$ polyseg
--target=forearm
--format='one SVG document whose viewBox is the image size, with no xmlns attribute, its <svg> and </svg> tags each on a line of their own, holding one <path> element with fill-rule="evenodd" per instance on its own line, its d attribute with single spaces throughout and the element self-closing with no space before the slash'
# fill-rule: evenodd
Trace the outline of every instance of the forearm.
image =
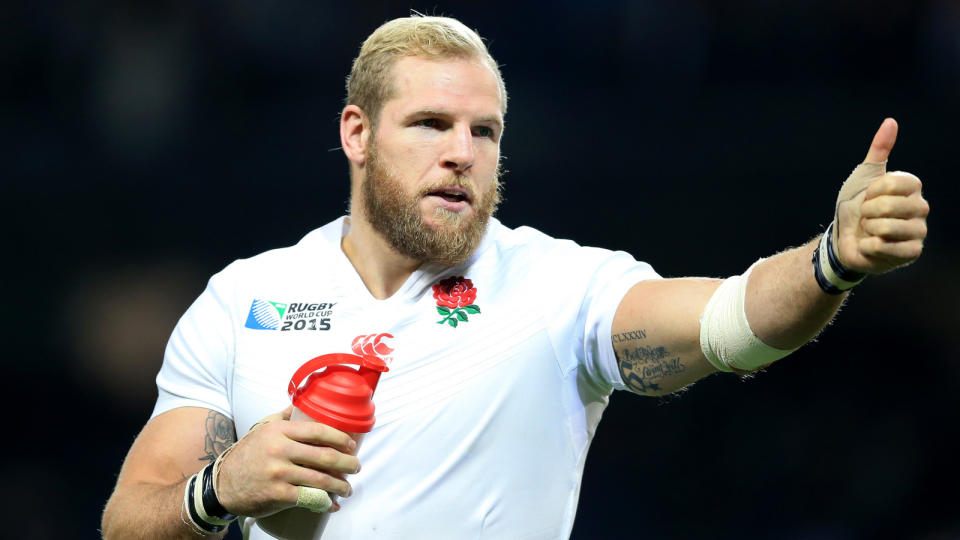
<svg viewBox="0 0 960 540">
<path fill-rule="evenodd" d="M 173 485 L 162 485 L 142 482 L 118 485 L 107 504 L 102 520 L 102 534 L 105 539 L 196 539 L 201 535 L 189 525 L 189 520 L 183 507 L 183 497 L 187 478 Z M 207 538 L 221 538 L 221 534 Z"/>
<path fill-rule="evenodd" d="M 814 276 L 812 258 L 819 236 L 806 244 L 783 252 L 762 261 L 753 268 L 748 279 L 745 309 L 750 328 L 763 343 L 778 349 L 794 349 L 814 338 L 833 317 L 844 300 L 846 293 L 837 295 L 826 294 L 819 287 Z"/>
<path fill-rule="evenodd" d="M 831 320 L 845 295 L 828 295 L 817 286 L 811 261 L 816 239 L 803 246 L 785 251 L 760 262 L 750 271 L 743 294 L 735 292 L 743 285 L 734 285 L 721 294 L 719 280 L 693 278 L 660 280 L 639 283 L 628 293 L 615 316 L 612 338 L 622 380 L 633 392 L 643 395 L 661 395 L 675 391 L 715 371 L 724 360 L 709 361 L 703 354 L 704 324 L 711 329 L 706 340 L 715 356 L 721 350 L 724 358 L 743 358 L 744 335 L 755 336 L 769 348 L 789 350 L 797 348 L 815 336 Z M 736 313 L 745 314 L 749 325 L 738 325 Z M 717 293 L 720 297 L 710 310 L 706 307 Z M 761 353 L 771 361 L 783 356 Z M 736 366 L 747 372 L 756 368 Z M 769 361 L 761 360 L 757 365 L 764 365 Z"/>
</svg>

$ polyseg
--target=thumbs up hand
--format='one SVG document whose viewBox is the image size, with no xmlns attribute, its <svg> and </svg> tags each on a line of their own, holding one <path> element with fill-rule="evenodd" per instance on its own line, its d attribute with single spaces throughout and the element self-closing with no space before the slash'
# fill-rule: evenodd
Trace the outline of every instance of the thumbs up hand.
<svg viewBox="0 0 960 540">
<path fill-rule="evenodd" d="M 878 129 L 865 159 L 851 174 L 841 188 L 836 205 L 833 232 L 833 243 L 841 263 L 852 271 L 869 274 L 880 274 L 911 263 L 920 256 L 927 231 L 926 220 L 930 206 L 921 194 L 922 183 L 915 175 L 904 172 L 886 172 L 886 162 L 896 140 L 899 125 L 891 118 L 887 118 Z"/>
</svg>

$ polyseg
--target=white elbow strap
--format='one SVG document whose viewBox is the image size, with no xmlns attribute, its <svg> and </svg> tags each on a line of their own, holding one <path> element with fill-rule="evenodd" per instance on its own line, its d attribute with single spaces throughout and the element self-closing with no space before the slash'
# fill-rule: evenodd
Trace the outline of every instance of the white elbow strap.
<svg viewBox="0 0 960 540">
<path fill-rule="evenodd" d="M 788 350 L 776 349 L 765 344 L 754 334 L 749 325 L 745 310 L 746 289 L 749 275 L 753 268 L 753 265 L 742 275 L 734 276 L 725 280 L 711 297 L 700 317 L 700 345 L 703 353 L 712 366 L 721 371 L 752 371 L 769 364 L 792 353 L 796 349 Z"/>
</svg>

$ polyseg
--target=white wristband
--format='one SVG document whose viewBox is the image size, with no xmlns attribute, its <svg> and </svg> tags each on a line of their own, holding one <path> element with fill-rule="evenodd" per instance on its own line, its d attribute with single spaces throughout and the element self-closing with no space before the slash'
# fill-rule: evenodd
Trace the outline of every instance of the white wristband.
<svg viewBox="0 0 960 540">
<path fill-rule="evenodd" d="M 853 271 L 845 267 L 840 261 L 836 249 L 834 237 L 837 236 L 834 231 L 836 223 L 832 222 L 821 237 L 820 242 L 814 252 L 813 258 L 814 276 L 820 288 L 828 294 L 840 294 L 854 287 L 865 279 L 866 274 Z"/>
</svg>

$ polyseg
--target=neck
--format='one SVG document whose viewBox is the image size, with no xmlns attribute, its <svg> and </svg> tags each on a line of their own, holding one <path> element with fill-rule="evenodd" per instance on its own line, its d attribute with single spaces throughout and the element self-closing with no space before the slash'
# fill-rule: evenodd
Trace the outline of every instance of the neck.
<svg viewBox="0 0 960 540">
<path fill-rule="evenodd" d="M 341 248 L 357 272 L 366 287 L 373 297 L 380 300 L 388 298 L 397 292 L 415 270 L 421 265 L 422 261 L 412 259 L 397 252 L 380 234 L 376 232 L 364 217 L 356 213 L 351 213 L 349 233 L 341 240 Z"/>
</svg>

